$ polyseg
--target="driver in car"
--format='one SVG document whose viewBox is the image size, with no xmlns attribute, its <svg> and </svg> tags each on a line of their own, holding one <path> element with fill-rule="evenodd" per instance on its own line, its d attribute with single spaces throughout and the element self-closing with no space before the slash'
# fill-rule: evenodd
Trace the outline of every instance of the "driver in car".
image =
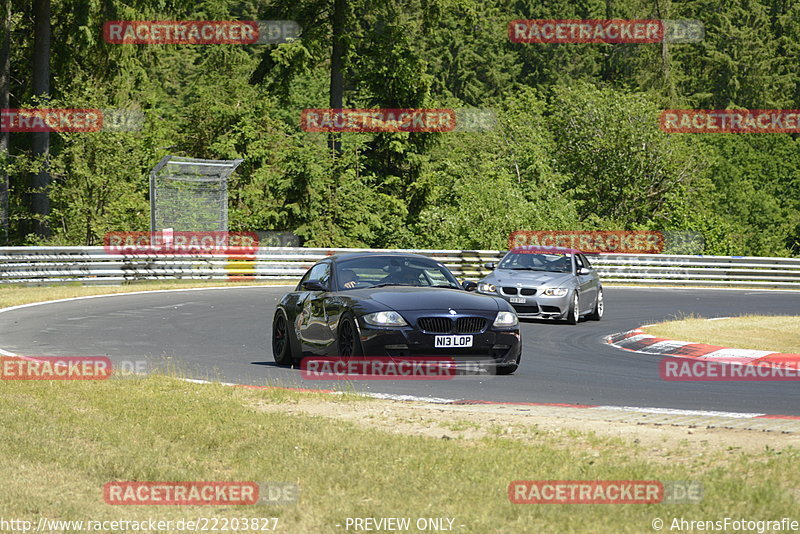
<svg viewBox="0 0 800 534">
<path fill-rule="evenodd" d="M 411 285 L 419 285 L 419 271 L 402 266 L 392 266 L 390 273 L 379 282 L 382 284 Z"/>
<path fill-rule="evenodd" d="M 359 277 L 354 271 L 349 269 L 341 270 L 340 276 L 342 283 L 343 287 L 348 289 L 353 288 L 357 285 L 359 281 Z"/>
<path fill-rule="evenodd" d="M 571 262 L 569 256 L 562 256 L 555 260 L 550 263 L 553 272 L 569 272 L 571 269 Z"/>
</svg>

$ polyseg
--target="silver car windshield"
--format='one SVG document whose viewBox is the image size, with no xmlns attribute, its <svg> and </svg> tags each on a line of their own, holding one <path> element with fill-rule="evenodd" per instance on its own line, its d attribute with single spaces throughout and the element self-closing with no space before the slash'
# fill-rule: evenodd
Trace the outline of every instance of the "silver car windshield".
<svg viewBox="0 0 800 534">
<path fill-rule="evenodd" d="M 542 271 L 549 272 L 568 273 L 572 271 L 572 267 L 571 254 L 549 253 L 533 253 L 523 252 L 521 253 L 510 253 L 505 256 L 498 266 L 499 269 Z"/>
</svg>

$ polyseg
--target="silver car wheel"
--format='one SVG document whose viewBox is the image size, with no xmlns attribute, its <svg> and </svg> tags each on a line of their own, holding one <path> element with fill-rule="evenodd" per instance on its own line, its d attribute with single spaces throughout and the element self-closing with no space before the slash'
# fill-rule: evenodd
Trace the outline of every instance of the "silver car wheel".
<svg viewBox="0 0 800 534">
<path fill-rule="evenodd" d="M 577 292 L 576 292 L 573 297 L 573 317 L 574 323 L 572 324 L 577 324 L 580 318 L 579 299 Z"/>
<path fill-rule="evenodd" d="M 597 309 L 597 314 L 600 319 L 603 316 L 604 308 L 603 294 L 602 289 L 600 289 L 598 294 Z"/>
</svg>

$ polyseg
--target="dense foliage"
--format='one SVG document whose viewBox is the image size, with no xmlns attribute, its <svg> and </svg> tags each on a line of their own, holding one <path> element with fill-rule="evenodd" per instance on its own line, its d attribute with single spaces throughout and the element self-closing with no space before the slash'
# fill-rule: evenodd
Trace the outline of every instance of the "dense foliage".
<svg viewBox="0 0 800 534">
<path fill-rule="evenodd" d="M 479 132 L 343 134 L 340 155 L 330 151 L 326 134 L 302 132 L 298 125 L 302 108 L 329 106 L 332 0 L 52 0 L 51 106 L 117 108 L 143 110 L 147 120 L 141 132 L 52 134 L 50 243 L 97 244 L 106 232 L 149 228 L 148 171 L 165 155 L 245 160 L 230 180 L 230 229 L 294 231 L 309 246 L 504 248 L 509 231 L 521 229 L 638 229 L 694 231 L 704 234 L 706 254 L 791 255 L 800 253 L 800 137 L 788 134 L 669 134 L 659 130 L 659 111 L 666 108 L 800 108 L 800 2 L 793 0 L 402 0 L 345 2 L 344 107 L 435 107 L 492 109 L 498 118 L 493 130 Z M 303 29 L 301 39 L 278 45 L 110 45 L 101 39 L 104 20 L 296 19 Z M 705 40 L 690 44 L 522 44 L 509 41 L 506 26 L 511 19 L 632 18 L 698 19 L 705 24 Z M 11 180 L 11 237 L 15 244 L 42 242 L 27 231 L 29 176 L 43 163 L 30 157 L 29 135 L 12 134 L 10 153 L 2 158 Z M 31 7 L 20 6 L 12 11 L 11 108 L 37 105 L 29 87 L 33 41 Z"/>
</svg>

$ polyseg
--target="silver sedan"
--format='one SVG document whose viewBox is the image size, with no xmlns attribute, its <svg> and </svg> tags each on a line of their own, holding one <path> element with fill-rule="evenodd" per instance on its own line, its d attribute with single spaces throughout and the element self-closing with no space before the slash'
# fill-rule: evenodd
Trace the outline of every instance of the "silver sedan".
<svg viewBox="0 0 800 534">
<path fill-rule="evenodd" d="M 515 248 L 508 252 L 499 263 L 490 262 L 485 265 L 492 273 L 478 282 L 477 292 L 502 297 L 514 307 L 519 317 L 560 319 L 576 325 L 582 315 L 592 320 L 601 320 L 604 311 L 603 290 L 598 274 L 583 253 L 572 248 L 524 246 Z"/>
</svg>

